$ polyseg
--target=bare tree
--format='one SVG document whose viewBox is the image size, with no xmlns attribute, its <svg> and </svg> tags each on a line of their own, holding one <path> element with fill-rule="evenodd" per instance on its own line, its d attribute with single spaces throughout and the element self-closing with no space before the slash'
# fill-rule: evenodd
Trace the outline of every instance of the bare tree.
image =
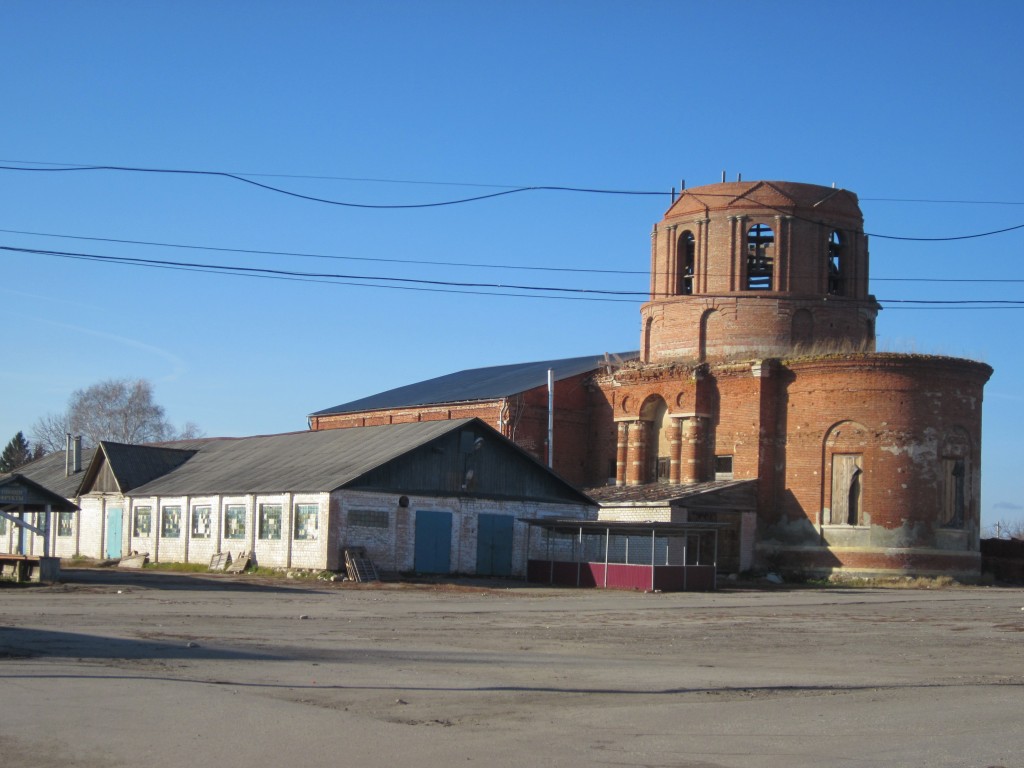
<svg viewBox="0 0 1024 768">
<path fill-rule="evenodd" d="M 987 534 L 992 538 L 1013 539 L 1024 540 L 1024 519 L 1018 519 L 1014 520 L 1000 520 L 993 524 L 990 528 L 986 529 Z"/>
<path fill-rule="evenodd" d="M 37 421 L 33 429 L 35 442 L 50 452 L 64 449 L 67 433 L 82 435 L 84 445 L 93 446 L 104 440 L 133 444 L 193 438 L 203 434 L 194 423 L 188 422 L 179 433 L 166 418 L 164 408 L 154 401 L 152 385 L 146 380 L 112 379 L 76 391 L 71 395 L 67 409 L 63 414 L 48 414 Z"/>
<path fill-rule="evenodd" d="M 71 430 L 69 411 L 60 413 L 51 413 L 37 419 L 32 428 L 32 442 L 47 454 L 66 449 L 66 436 Z"/>
</svg>

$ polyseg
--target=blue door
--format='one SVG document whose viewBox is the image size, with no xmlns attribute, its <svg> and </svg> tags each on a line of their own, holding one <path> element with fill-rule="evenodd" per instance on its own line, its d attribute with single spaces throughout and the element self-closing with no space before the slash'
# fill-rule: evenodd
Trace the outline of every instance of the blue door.
<svg viewBox="0 0 1024 768">
<path fill-rule="evenodd" d="M 502 576 L 510 576 L 512 572 L 512 550 L 514 518 L 506 515 L 480 514 L 478 518 L 477 559 L 476 571 L 477 575 Z"/>
<path fill-rule="evenodd" d="M 448 512 L 416 510 L 415 535 L 414 570 L 420 573 L 440 573 L 445 574 L 450 572 L 450 562 L 452 515 Z"/>
<path fill-rule="evenodd" d="M 106 558 L 113 559 L 122 557 L 122 524 L 123 510 L 118 507 L 109 507 L 107 511 L 106 538 Z"/>
</svg>

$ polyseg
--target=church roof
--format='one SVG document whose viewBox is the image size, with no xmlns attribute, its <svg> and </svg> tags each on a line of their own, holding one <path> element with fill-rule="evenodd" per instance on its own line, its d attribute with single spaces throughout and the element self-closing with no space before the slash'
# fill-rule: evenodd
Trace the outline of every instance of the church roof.
<svg viewBox="0 0 1024 768">
<path fill-rule="evenodd" d="M 856 194 L 850 191 L 811 184 L 781 181 L 744 181 L 740 182 L 728 182 L 691 188 L 683 191 L 666 214 L 666 218 L 732 209 L 748 211 L 753 210 L 774 214 L 779 213 L 791 214 L 798 211 L 817 220 L 822 216 L 836 216 L 847 217 L 859 222 L 863 219 Z"/>
<path fill-rule="evenodd" d="M 546 385 L 548 369 L 552 370 L 557 381 L 598 369 L 605 362 L 605 355 L 589 355 L 578 357 L 470 369 L 407 385 L 315 412 L 310 416 L 319 416 L 447 403 L 493 400 L 513 395 Z M 636 350 L 613 355 L 622 360 L 636 359 L 639 355 Z"/>
</svg>

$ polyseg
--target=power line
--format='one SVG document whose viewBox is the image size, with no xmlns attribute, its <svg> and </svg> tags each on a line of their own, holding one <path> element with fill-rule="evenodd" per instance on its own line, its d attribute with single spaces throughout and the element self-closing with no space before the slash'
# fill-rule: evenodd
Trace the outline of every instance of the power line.
<svg viewBox="0 0 1024 768">
<path fill-rule="evenodd" d="M 409 185 L 471 187 L 501 189 L 514 189 L 534 186 L 525 184 L 508 184 L 388 178 L 341 176 L 336 175 L 273 173 L 258 171 L 240 171 L 234 170 L 225 172 L 238 176 L 268 178 L 281 178 Z M 979 200 L 957 199 L 876 197 L 857 196 L 861 202 L 887 202 L 941 204 L 994 205 L 1024 206 L 1024 201 Z M 64 161 L 44 161 L 13 159 L 0 159 L 0 163 L 15 163 L 23 165 L 56 166 L 72 166 L 81 168 L 102 167 L 121 167 L 110 163 L 88 163 Z M 641 194 L 659 195 L 667 193 L 656 191 Z M 688 191 L 683 188 L 680 193 Z"/>
<path fill-rule="evenodd" d="M 957 236 L 933 237 L 924 237 L 889 235 L 869 232 L 861 228 L 858 233 L 875 238 L 902 241 L 925 242 L 947 242 L 981 238 L 1009 232 L 1024 229 L 1024 224 L 1019 224 L 996 230 Z M 761 201 L 747 200 L 750 205 L 764 208 L 793 218 L 797 220 L 821 226 L 832 226 L 826 222 L 799 215 L 784 207 L 772 205 Z M 702 192 L 698 195 L 685 191 L 680 196 L 688 194 L 698 200 L 703 197 L 724 197 L 733 198 L 736 194 L 726 193 Z"/>
<path fill-rule="evenodd" d="M 650 274 L 650 270 L 620 270 L 585 268 L 559 267 L 409 259 L 400 259 L 303 252 L 238 248 L 116 238 L 40 232 L 0 228 L 0 233 L 18 234 L 32 236 L 168 248 L 272 256 L 280 256 L 334 260 L 455 267 L 590 274 L 629 275 L 646 276 Z M 1024 278 L 995 278 L 871 277 L 872 282 L 996 283 L 1024 283 Z M 727 275 L 708 272 L 708 277 L 723 277 Z"/>
<path fill-rule="evenodd" d="M 534 271 L 630 275 L 645 275 L 650 273 L 646 270 L 615 270 L 492 264 L 482 263 L 440 261 L 335 255 L 312 253 L 234 248 L 112 238 L 36 232 L 8 229 L 0 229 L 4 233 L 67 239 L 195 250 L 201 250 L 219 252 L 341 260 L 437 266 L 449 266 L 494 269 L 510 269 Z"/>
<path fill-rule="evenodd" d="M 379 281 L 389 284 L 405 284 L 431 287 L 511 290 L 568 294 L 580 294 L 602 298 L 620 296 L 646 297 L 647 292 L 562 287 L 432 280 L 379 276 L 368 276 L 328 273 L 316 273 L 266 268 L 236 266 L 112 256 L 77 252 L 69 252 L 7 246 L 0 246 L 0 250 L 12 252 L 147 267 L 166 267 L 197 271 L 206 271 L 224 274 L 238 274 L 336 281 L 351 281 L 358 280 Z M 619 299 L 635 302 L 639 299 Z"/>
<path fill-rule="evenodd" d="M 252 185 L 265 190 L 308 201 L 343 207 L 365 209 L 416 209 L 442 207 L 480 201 L 524 192 L 545 191 L 558 191 L 610 195 L 637 195 L 641 196 L 662 195 L 670 195 L 670 192 L 654 192 L 556 186 L 530 186 L 507 189 L 497 192 L 458 199 L 429 203 L 407 204 L 369 204 L 335 200 L 308 195 L 261 183 L 237 174 L 219 171 L 172 169 L 119 166 L 72 166 L 33 168 L 13 166 L 0 166 L 0 170 L 50 173 L 59 172 L 102 171 L 114 171 L 173 175 L 174 174 L 221 177 Z"/>
<path fill-rule="evenodd" d="M 495 295 L 548 298 L 567 298 L 637 303 L 653 297 L 649 292 L 502 284 L 447 281 L 324 273 L 313 273 L 290 270 L 159 260 L 4 246 L 0 246 L 0 250 L 11 252 L 152 268 L 167 268 L 230 275 L 263 277 L 383 288 L 402 287 L 415 287 L 420 290 L 451 291 Z M 880 304 L 928 305 L 934 309 L 943 306 L 965 308 L 1024 307 L 1024 300 L 958 299 L 954 300 L 877 299 Z M 676 294 L 654 294 L 653 298 L 666 298 Z M 384 285 L 352 281 L 380 281 Z M 772 295 L 748 297 L 774 299 Z M 556 296 L 544 296 L 539 292 L 560 294 Z M 493 293 L 482 289 L 499 290 L 503 293 Z M 522 291 L 531 293 L 510 293 L 506 291 Z"/>
<path fill-rule="evenodd" d="M 608 195 L 652 196 L 671 195 L 671 193 L 652 191 L 624 190 L 547 185 L 539 185 L 505 188 L 497 192 L 451 200 L 428 203 L 406 204 L 372 204 L 335 200 L 304 194 L 258 182 L 239 174 L 220 171 L 185 169 L 172 169 L 106 165 L 77 165 L 42 167 L 9 166 L 0 166 L 0 170 L 34 172 L 112 171 L 142 173 L 195 175 L 225 178 L 252 185 L 265 190 L 307 201 L 349 208 L 387 210 L 419 209 L 443 207 L 481 201 L 525 192 L 556 191 Z M 889 235 L 861 230 L 865 235 L 881 239 L 920 242 L 949 242 L 986 237 L 1024 229 L 1024 223 L 995 230 L 964 235 L 940 237 L 928 237 Z M 754 204 L 811 223 L 825 226 L 825 222 L 799 216 L 784 208 L 770 205 L 759 201 L 748 201 Z M 698 196 L 687 190 L 681 190 L 680 197 L 689 194 L 698 199 L 702 197 L 733 197 L 733 194 L 702 191 Z"/>
</svg>

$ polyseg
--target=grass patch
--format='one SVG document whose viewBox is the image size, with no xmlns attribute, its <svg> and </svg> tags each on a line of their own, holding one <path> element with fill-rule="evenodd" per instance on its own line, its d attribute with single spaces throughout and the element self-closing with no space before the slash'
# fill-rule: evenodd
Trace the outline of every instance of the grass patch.
<svg viewBox="0 0 1024 768">
<path fill-rule="evenodd" d="M 188 563 L 166 562 L 157 563 L 147 562 L 142 568 L 149 570 L 176 572 L 187 572 L 191 573 L 202 572 L 209 572 L 208 564 L 200 563 Z"/>
</svg>

